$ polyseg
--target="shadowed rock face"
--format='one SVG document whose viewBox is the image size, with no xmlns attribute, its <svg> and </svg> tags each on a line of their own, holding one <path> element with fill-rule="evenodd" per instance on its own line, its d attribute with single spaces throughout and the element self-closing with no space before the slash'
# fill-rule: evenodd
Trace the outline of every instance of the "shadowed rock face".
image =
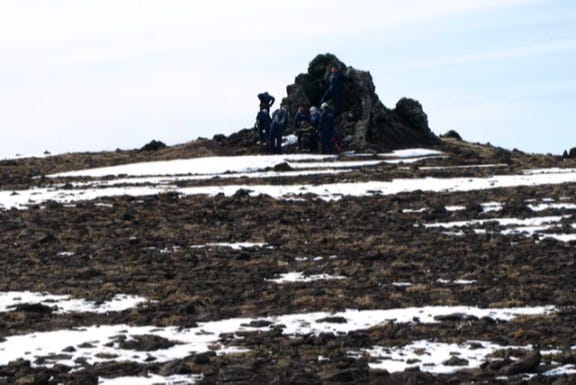
<svg viewBox="0 0 576 385">
<path fill-rule="evenodd" d="M 349 146 L 358 150 L 363 150 L 372 148 L 378 150 L 403 148 L 419 146 L 433 146 L 439 144 L 439 138 L 429 129 L 427 116 L 419 102 L 408 98 L 403 98 L 398 101 L 394 109 L 388 109 L 379 99 L 371 75 L 368 71 L 359 70 L 345 64 L 332 54 L 322 54 L 315 57 L 309 64 L 307 73 L 299 74 L 293 84 L 287 86 L 287 96 L 283 101 L 293 113 L 301 106 L 319 106 L 321 98 L 329 85 L 330 68 L 336 64 L 346 76 L 343 87 L 342 96 L 342 111 L 336 119 L 337 130 Z"/>
</svg>

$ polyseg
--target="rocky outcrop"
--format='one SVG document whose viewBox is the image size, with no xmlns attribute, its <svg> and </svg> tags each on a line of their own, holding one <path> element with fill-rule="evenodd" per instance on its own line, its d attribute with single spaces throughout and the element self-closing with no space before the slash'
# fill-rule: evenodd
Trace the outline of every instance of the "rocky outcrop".
<svg viewBox="0 0 576 385">
<path fill-rule="evenodd" d="M 570 151 L 564 151 L 563 156 L 563 158 L 576 159 L 576 147 L 574 147 L 569 150 Z"/>
<path fill-rule="evenodd" d="M 301 106 L 319 106 L 322 96 L 329 85 L 328 80 L 331 66 L 337 65 L 346 76 L 342 93 L 342 110 L 336 118 L 337 124 L 337 130 L 349 146 L 355 149 L 393 149 L 420 146 L 432 146 L 439 143 L 439 138 L 429 129 L 427 116 L 418 100 L 403 98 L 398 101 L 394 109 L 389 109 L 379 100 L 371 74 L 367 71 L 359 70 L 345 64 L 332 54 L 322 54 L 315 57 L 309 64 L 307 73 L 299 74 L 295 79 L 294 84 L 287 86 L 287 96 L 282 103 L 289 106 L 290 111 L 294 112 Z"/>
</svg>

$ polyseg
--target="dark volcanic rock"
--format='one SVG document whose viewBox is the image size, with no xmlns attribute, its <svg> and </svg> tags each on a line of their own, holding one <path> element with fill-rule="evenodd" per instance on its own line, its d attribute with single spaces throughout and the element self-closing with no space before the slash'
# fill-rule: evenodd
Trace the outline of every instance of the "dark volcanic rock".
<svg viewBox="0 0 576 385">
<path fill-rule="evenodd" d="M 95 375 L 90 373 L 81 373 L 79 374 L 74 375 L 65 383 L 68 385 L 97 385 L 99 381 L 98 376 Z"/>
<path fill-rule="evenodd" d="M 508 375 L 511 375 L 528 372 L 533 372 L 539 365 L 541 361 L 542 357 L 540 351 L 535 351 L 527 354 L 519 360 L 515 362 L 510 365 L 503 368 L 502 372 Z"/>
<path fill-rule="evenodd" d="M 134 336 L 132 340 L 120 342 L 120 348 L 124 349 L 142 351 L 153 351 L 161 349 L 166 349 L 175 345 L 175 344 L 171 342 L 164 338 L 158 336 L 152 335 L 142 335 L 138 336 Z"/>
<path fill-rule="evenodd" d="M 221 368 L 219 375 L 219 380 L 223 383 L 229 383 L 243 381 L 247 381 L 251 379 L 254 375 L 252 368 L 239 365 L 232 365 L 234 366 L 225 367 Z"/>
<path fill-rule="evenodd" d="M 534 211 L 523 201 L 512 200 L 505 203 L 502 209 L 502 215 L 512 216 L 510 217 L 516 216 L 522 218 L 531 217 L 534 215 Z"/>
<path fill-rule="evenodd" d="M 141 151 L 157 151 L 163 149 L 167 147 L 166 144 L 160 141 L 156 140 L 152 140 L 152 141 L 143 146 L 140 150 Z"/>
<path fill-rule="evenodd" d="M 449 130 L 449 131 L 442 135 L 440 135 L 440 137 L 445 138 L 451 138 L 462 141 L 462 138 L 461 136 L 457 131 L 453 130 Z"/>
<path fill-rule="evenodd" d="M 431 146 L 439 144 L 439 138 L 429 129 L 427 116 L 419 102 L 409 98 L 401 98 L 393 109 L 386 108 L 379 99 L 370 73 L 347 66 L 332 54 L 317 55 L 309 65 L 307 73 L 298 75 L 295 79 L 294 84 L 287 86 L 287 96 L 282 103 L 287 104 L 292 112 L 297 110 L 299 106 L 319 106 L 321 98 L 328 86 L 328 77 L 332 66 L 337 65 L 346 75 L 343 90 L 342 112 L 336 118 L 337 131 L 343 136 L 349 145 L 356 149 L 376 148 L 381 149 L 403 148 L 413 146 Z"/>
<path fill-rule="evenodd" d="M 437 378 L 430 374 L 416 370 L 417 371 L 410 371 L 395 373 L 391 374 L 387 376 L 381 376 L 375 384 L 382 385 L 439 385 L 445 383 Z"/>
<path fill-rule="evenodd" d="M 34 313 L 50 313 L 54 310 L 50 307 L 39 303 L 36 303 L 32 304 L 26 303 L 22 304 L 19 304 L 13 307 L 15 311 L 18 311 Z"/>
</svg>

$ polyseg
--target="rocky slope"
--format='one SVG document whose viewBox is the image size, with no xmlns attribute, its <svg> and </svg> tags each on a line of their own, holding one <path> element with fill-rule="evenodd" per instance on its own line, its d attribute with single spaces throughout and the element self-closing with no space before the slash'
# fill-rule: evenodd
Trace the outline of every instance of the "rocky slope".
<svg viewBox="0 0 576 385">
<path fill-rule="evenodd" d="M 507 322 L 454 314 L 441 317 L 437 323 L 385 323 L 348 333 L 307 334 L 294 337 L 283 334 L 281 326 L 271 327 L 263 321 L 255 331 L 218 336 L 219 343 L 247 348 L 244 353 L 218 355 L 208 352 L 194 353 L 170 362 L 108 362 L 93 364 L 77 361 L 75 370 L 64 364 L 45 367 L 39 359 L 32 362 L 20 357 L 0 367 L 0 384 L 98 384 L 98 378 L 147 375 L 200 375 L 197 383 L 264 384 L 486 384 L 574 384 L 575 375 L 543 376 L 548 370 L 576 364 L 576 273 L 574 243 L 507 231 L 500 218 L 534 218 L 564 214 L 555 231 L 574 234 L 574 200 L 576 184 L 571 183 L 453 192 L 412 192 L 324 201 L 308 195 L 295 200 L 279 200 L 265 195 L 253 196 L 240 190 L 232 196 L 183 195 L 170 193 L 140 197 L 118 196 L 67 204 L 50 201 L 21 210 L 1 210 L 0 290 L 64 294 L 101 303 L 121 293 L 141 296 L 154 301 L 130 310 L 57 314 L 51 306 L 28 302 L 1 314 L 0 339 L 34 332 L 107 325 L 196 327 L 199 323 L 240 317 L 260 318 L 275 315 L 323 311 L 331 313 L 349 309 L 406 309 L 411 307 L 464 305 L 485 308 L 555 306 L 551 314 L 519 317 Z M 404 164 L 383 163 L 355 168 L 343 174 L 287 176 L 249 180 L 249 184 L 313 184 L 420 178 L 470 178 L 512 174 L 533 168 L 574 167 L 574 161 L 551 156 L 533 155 L 445 138 L 435 147 L 446 155 Z M 259 146 L 238 148 L 227 137 L 216 140 L 200 140 L 154 151 L 72 154 L 0 162 L 3 191 L 43 187 L 73 190 L 76 183 L 96 180 L 41 177 L 49 173 L 132 162 L 260 152 Z M 429 373 L 414 359 L 410 369 L 394 373 L 370 368 L 375 358 L 350 353 L 374 346 L 402 346 L 421 340 L 461 344 L 471 341 L 489 341 L 505 346 L 479 367 L 447 374 Z M 308 276 L 327 274 L 345 279 L 278 285 L 269 279 L 297 270 Z M 170 345 L 170 341 L 144 334 L 138 341 L 122 347 L 151 355 Z M 463 236 L 453 236 L 444 227 L 429 227 L 424 224 L 484 219 L 483 231 L 462 227 Z M 248 242 L 269 246 L 237 249 L 213 246 L 192 249 L 191 245 Z M 238 180 L 180 181 L 180 187 L 247 182 L 240 176 Z M 531 205 L 549 201 L 564 202 L 563 208 L 530 209 Z M 487 211 L 486 202 L 498 202 L 502 210 Z M 335 325 L 348 322 L 337 316 L 324 320 Z M 463 365 L 455 355 L 447 365 Z M 531 346 L 528 352 L 514 346 Z M 71 351 L 80 349 L 71 341 Z"/>
</svg>

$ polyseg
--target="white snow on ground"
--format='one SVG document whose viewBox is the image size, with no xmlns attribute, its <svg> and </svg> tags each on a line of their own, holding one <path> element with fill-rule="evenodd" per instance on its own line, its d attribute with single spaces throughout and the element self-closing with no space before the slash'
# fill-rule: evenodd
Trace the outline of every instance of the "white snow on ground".
<svg viewBox="0 0 576 385">
<path fill-rule="evenodd" d="M 549 174 L 567 173 L 571 173 L 575 170 L 574 169 L 568 168 L 540 168 L 542 169 L 537 169 L 525 170 L 524 173 L 528 175 L 540 174 L 544 174 L 551 173 Z"/>
<path fill-rule="evenodd" d="M 501 218 L 479 219 L 463 221 L 441 222 L 422 224 L 426 227 L 433 228 L 439 227 L 448 229 L 451 228 L 463 228 L 472 229 L 475 233 L 480 234 L 491 233 L 490 228 L 486 229 L 480 227 L 494 223 L 507 228 L 498 229 L 498 233 L 503 235 L 518 234 L 522 234 L 528 237 L 532 236 L 536 234 L 541 238 L 552 238 L 564 242 L 576 241 L 576 233 L 570 233 L 562 234 L 546 232 L 557 227 L 562 227 L 562 219 L 572 218 L 572 215 L 564 215 L 560 216 L 553 216 L 535 217 L 522 219 L 514 218 Z M 464 231 L 456 232 L 453 231 L 444 233 L 448 235 L 463 236 L 466 234 Z M 576 224 L 572 223 L 570 227 L 576 230 Z"/>
<path fill-rule="evenodd" d="M 277 185 L 258 184 L 221 185 L 181 188 L 177 187 L 178 178 L 222 178 L 261 174 L 263 170 L 287 161 L 295 171 L 267 174 L 271 176 L 281 175 L 286 177 L 317 173 L 335 173 L 337 168 L 343 167 L 347 169 L 378 164 L 378 160 L 364 160 L 358 155 L 358 161 L 338 161 L 334 155 L 290 154 L 288 155 L 263 155 L 224 157 L 211 157 L 140 163 L 55 174 L 54 176 L 82 176 L 96 178 L 113 175 L 120 176 L 120 179 L 76 183 L 77 188 L 34 188 L 16 191 L 0 191 L 0 207 L 7 210 L 13 208 L 24 209 L 33 204 L 42 204 L 49 200 L 68 204 L 82 200 L 94 200 L 102 197 L 123 195 L 140 196 L 171 192 L 187 195 L 203 194 L 213 196 L 219 194 L 231 196 L 240 189 L 248 190 L 251 195 L 265 194 L 278 199 L 293 199 L 307 193 L 325 200 L 335 200 L 345 196 L 387 195 L 418 190 L 438 192 L 466 191 L 491 188 L 570 183 L 576 182 L 576 169 L 549 169 L 527 170 L 517 175 L 499 175 L 482 178 L 429 178 L 397 179 L 390 181 L 373 181 L 354 183 Z M 378 154 L 384 158 L 396 158 L 400 160 L 421 160 L 433 156 L 442 156 L 440 152 L 433 150 L 413 149 L 397 151 L 389 154 Z M 128 177 L 139 177 L 134 180 Z M 150 177 L 148 181 L 143 176 Z"/>
<path fill-rule="evenodd" d="M 572 203 L 564 203 L 544 202 L 545 201 L 536 204 L 532 203 L 528 203 L 527 207 L 536 212 L 544 211 L 549 209 L 566 210 L 576 210 L 576 204 Z M 480 203 L 483 212 L 494 212 L 501 211 L 503 207 L 503 204 L 499 202 L 487 202 L 483 203 Z M 425 207 L 421 208 L 415 209 L 403 209 L 402 212 L 405 213 L 420 213 L 425 212 L 431 208 Z M 461 211 L 467 208 L 464 206 L 455 205 L 453 206 L 445 206 L 446 211 Z"/>
<path fill-rule="evenodd" d="M 201 380 L 204 376 L 200 375 L 179 375 L 166 377 L 158 376 L 160 375 L 149 374 L 148 377 L 121 377 L 110 379 L 101 378 L 98 384 L 101 385 L 164 385 L 162 384 L 171 385 L 185 385 L 194 384 Z"/>
<path fill-rule="evenodd" d="M 100 304 L 82 299 L 73 299 L 66 295 L 55 295 L 25 291 L 19 292 L 12 291 L 10 292 L 0 292 L 0 313 L 13 310 L 14 306 L 21 304 L 40 303 L 47 306 L 56 308 L 55 313 L 61 314 L 77 312 L 82 312 L 103 313 L 121 311 L 136 307 L 139 304 L 149 301 L 145 298 L 132 295 L 118 294 L 111 300 Z"/>
<path fill-rule="evenodd" d="M 167 185 L 173 187 L 180 182 L 206 180 L 215 178 L 222 179 L 247 178 L 252 179 L 259 178 L 263 179 L 279 177 L 291 177 L 321 175 L 346 173 L 351 171 L 351 169 L 343 168 L 345 166 L 338 163 L 334 165 L 330 164 L 330 168 L 324 168 L 320 170 L 308 170 L 301 167 L 296 171 L 291 171 L 277 172 L 273 171 L 244 173 L 231 173 L 203 175 L 173 176 L 169 175 L 163 176 L 133 177 L 129 178 L 107 179 L 76 182 L 77 181 L 67 183 L 75 188 L 90 187 L 104 187 L 124 185 L 136 186 L 139 185 Z M 60 189 L 64 184 L 58 186 Z"/>
<path fill-rule="evenodd" d="M 383 162 L 379 160 L 331 162 L 335 159 L 336 155 L 297 154 L 287 154 L 283 155 L 251 155 L 228 157 L 207 157 L 149 162 L 144 162 L 115 166 L 66 172 L 50 175 L 52 177 L 76 177 L 80 176 L 97 177 L 119 175 L 142 176 L 175 175 L 212 175 L 230 173 L 257 172 L 285 162 L 289 163 L 292 168 L 342 167 L 374 165 Z M 379 156 L 401 158 L 405 160 L 410 159 L 420 159 L 442 155 L 440 151 L 425 149 L 407 149 L 385 154 L 379 154 Z M 319 161 L 324 163 L 310 163 L 310 161 Z"/>
<path fill-rule="evenodd" d="M 488 356 L 498 350 L 513 349 L 530 351 L 533 346 L 505 346 L 486 341 L 466 341 L 460 344 L 421 340 L 402 346 L 394 346 L 386 347 L 378 346 L 350 353 L 357 357 L 367 353 L 374 361 L 369 363 L 371 369 L 383 369 L 389 372 L 399 372 L 411 368 L 419 368 L 423 371 L 441 374 L 453 373 L 460 370 L 478 368 L 484 362 L 489 360 Z M 448 364 L 448 359 L 453 358 L 469 361 L 460 365 Z M 540 351 L 544 355 L 556 353 L 553 351 Z"/>
<path fill-rule="evenodd" d="M 385 157 L 408 158 L 424 158 L 434 156 L 440 156 L 445 154 L 440 151 L 421 148 L 414 148 L 412 149 L 407 149 L 395 150 L 390 153 L 379 154 L 379 156 Z"/>
<path fill-rule="evenodd" d="M 189 247 L 194 248 L 200 248 L 215 247 L 219 247 L 230 248 L 236 250 L 240 250 L 248 248 L 262 248 L 267 246 L 269 244 L 265 243 L 242 242 L 231 243 L 221 242 L 219 243 L 208 243 L 200 245 L 193 245 Z"/>
<path fill-rule="evenodd" d="M 424 224 L 425 227 L 439 227 L 448 228 L 455 227 L 478 226 L 484 225 L 488 223 L 497 223 L 501 226 L 510 226 L 514 225 L 523 227 L 530 226 L 539 226 L 544 224 L 557 223 L 562 219 L 572 217 L 569 215 L 565 215 L 563 216 L 556 216 L 534 217 L 521 219 L 519 218 L 501 218 L 479 219 L 463 221 L 441 222 Z"/>
<path fill-rule="evenodd" d="M 336 313 L 316 312 L 265 317 L 256 319 L 238 318 L 199 323 L 195 328 L 116 325 L 102 325 L 10 336 L 0 343 L 0 365 L 4 365 L 13 360 L 20 358 L 30 360 L 34 365 L 50 367 L 59 364 L 77 368 L 79 358 L 91 364 L 113 361 L 129 361 L 143 363 L 152 358 L 157 362 L 166 362 L 186 357 L 191 354 L 214 350 L 218 355 L 246 351 L 236 345 L 224 346 L 218 341 L 221 334 L 232 334 L 244 331 L 269 331 L 273 325 L 284 325 L 283 334 L 291 336 L 326 333 L 343 334 L 391 322 L 400 323 L 439 323 L 436 317 L 454 314 L 477 317 L 489 317 L 496 320 L 509 321 L 521 315 L 546 315 L 556 311 L 555 306 L 544 306 L 494 309 L 463 306 L 430 306 L 380 310 L 358 310 L 350 309 Z M 350 352 L 350 355 L 369 354 L 378 361 L 370 366 L 396 371 L 415 365 L 413 358 L 421 359 L 421 370 L 438 373 L 476 367 L 495 351 L 509 347 L 486 342 L 474 343 L 475 349 L 471 348 L 471 341 L 457 346 L 438 342 L 419 341 L 403 347 L 376 347 L 358 352 Z M 40 302 L 56 303 L 59 309 L 65 309 L 66 296 L 21 292 L 9 292 L 0 294 L 3 311 L 22 302 Z M 163 377 L 151 374 L 148 378 L 136 377 L 125 377 L 114 379 L 101 379 L 101 384 L 168 384 L 173 383 L 194 384 L 200 376 L 183 376 Z M 143 335 L 152 335 L 164 338 L 175 343 L 173 347 L 149 352 L 122 349 L 119 342 L 123 339 L 128 341 Z M 100 312 L 102 308 L 97 307 L 88 301 L 80 300 L 68 311 L 91 312 Z M 446 367 L 443 363 L 451 353 L 470 360 L 467 365 Z M 253 321 L 269 321 L 270 326 L 254 326 Z M 123 305 L 109 310 L 126 310 L 128 302 Z M 574 368 L 557 369 L 555 373 L 568 372 Z M 340 322 L 329 322 L 337 317 Z M 134 306 L 140 301 L 131 301 Z"/>
<path fill-rule="evenodd" d="M 268 168 L 272 168 L 276 165 L 285 162 L 295 161 L 332 159 L 336 156 L 330 155 L 293 154 L 291 155 L 252 155 L 229 157 L 206 157 L 160 161 L 135 163 L 122 165 L 66 172 L 50 175 L 58 177 L 76 177 L 81 176 L 96 177 L 126 175 L 135 176 L 183 175 L 212 175 L 228 173 L 253 172 L 257 172 Z"/>
<path fill-rule="evenodd" d="M 433 170 L 445 170 L 460 169 L 483 168 L 493 168 L 506 167 L 509 165 L 504 163 L 499 163 L 501 164 L 483 164 L 467 165 L 445 166 L 427 166 L 419 167 L 419 169 L 424 171 Z"/>
<path fill-rule="evenodd" d="M 437 281 L 438 283 L 447 284 L 466 285 L 470 285 L 475 283 L 478 281 L 474 280 L 467 280 L 461 279 L 452 281 L 444 279 L 438 279 Z"/>
<path fill-rule="evenodd" d="M 219 335 L 223 333 L 236 333 L 242 331 L 270 330 L 270 326 L 262 327 L 251 326 L 251 318 L 234 318 L 216 321 L 199 323 L 197 327 L 192 328 L 116 325 L 103 325 L 46 332 L 39 332 L 23 335 L 8 336 L 0 344 L 0 366 L 19 358 L 27 359 L 34 363 L 37 357 L 44 357 L 41 366 L 51 366 L 58 363 L 73 367 L 77 366 L 76 360 L 82 358 L 91 364 L 110 361 L 130 361 L 142 363 L 152 356 L 160 363 L 185 357 L 193 353 L 215 350 L 218 354 L 222 354 L 240 351 L 237 346 L 223 346 L 218 343 Z M 411 323 L 416 319 L 422 323 L 438 323 L 435 317 L 457 313 L 478 317 L 490 317 L 497 320 L 509 321 L 520 315 L 544 315 L 555 311 L 554 306 L 525 307 L 497 309 L 486 309 L 464 306 L 432 306 L 428 307 L 379 310 L 355 310 L 351 309 L 335 313 L 317 312 L 266 317 L 257 319 L 287 326 L 282 330 L 285 335 L 293 336 L 310 334 L 333 333 L 339 334 L 372 327 L 388 322 Z M 119 337 L 129 340 L 142 335 L 155 335 L 177 343 L 173 347 L 150 352 L 145 352 L 123 349 L 119 346 Z M 331 316 L 346 319 L 345 323 L 330 322 Z M 76 349 L 67 352 L 63 350 L 71 346 Z"/>
<path fill-rule="evenodd" d="M 31 204 L 41 204 L 49 200 L 66 203 L 84 200 L 92 200 L 108 196 L 119 196 L 123 195 L 138 196 L 155 195 L 161 193 L 174 192 L 186 195 L 205 195 L 214 196 L 220 194 L 231 196 L 241 189 L 249 191 L 252 196 L 263 194 L 279 199 L 287 199 L 309 194 L 324 200 L 337 200 L 344 196 L 358 196 L 387 195 L 412 192 L 418 190 L 436 192 L 454 192 L 509 187 L 545 185 L 568 183 L 576 183 L 576 169 L 571 173 L 520 175 L 501 175 L 483 178 L 431 178 L 397 179 L 390 181 L 374 181 L 353 183 L 278 185 L 252 185 L 248 184 L 192 187 L 179 188 L 171 185 L 159 186 L 136 186 L 77 189 L 73 190 L 65 189 L 61 190 L 52 188 L 37 188 L 15 191 L 0 191 L 0 207 L 7 209 L 13 208 L 24 209 Z"/>
<path fill-rule="evenodd" d="M 571 210 L 576 210 L 576 204 L 572 203 L 541 203 L 539 204 L 529 204 L 528 207 L 534 211 L 543 211 L 549 209 L 555 209 L 562 210 L 560 209 Z"/>
<path fill-rule="evenodd" d="M 561 367 L 555 368 L 545 372 L 543 374 L 547 376 L 558 376 L 565 375 L 576 374 L 576 365 L 572 364 L 568 364 Z"/>
<path fill-rule="evenodd" d="M 336 280 L 347 279 L 343 276 L 335 276 L 327 274 L 320 274 L 306 275 L 302 272 L 290 272 L 281 274 L 278 278 L 270 279 L 267 281 L 274 282 L 280 284 L 284 283 L 303 282 L 310 282 L 322 280 Z"/>
</svg>

